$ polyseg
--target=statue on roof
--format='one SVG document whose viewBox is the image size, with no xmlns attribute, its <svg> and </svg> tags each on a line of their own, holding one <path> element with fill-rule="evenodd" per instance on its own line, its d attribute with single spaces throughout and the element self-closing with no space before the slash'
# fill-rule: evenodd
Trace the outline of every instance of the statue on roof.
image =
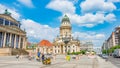
<svg viewBox="0 0 120 68">
<path fill-rule="evenodd" d="M 6 8 L 4 14 L 9 15 L 11 15 L 10 11 L 9 13 L 7 9 Z"/>
</svg>

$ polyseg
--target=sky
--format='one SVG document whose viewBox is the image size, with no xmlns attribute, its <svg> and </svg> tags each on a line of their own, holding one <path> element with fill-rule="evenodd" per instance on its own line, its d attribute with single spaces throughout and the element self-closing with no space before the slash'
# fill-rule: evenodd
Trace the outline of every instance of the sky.
<svg viewBox="0 0 120 68">
<path fill-rule="evenodd" d="M 25 30 L 27 33 L 27 37 L 29 42 L 35 42 L 37 43 L 44 39 L 48 40 L 52 42 L 57 35 L 59 35 L 59 29 L 61 22 L 62 17 L 66 14 L 70 19 L 70 21 L 72 25 L 72 37 L 73 35 L 75 39 L 76 38 L 78 37 L 80 41 L 92 41 L 95 47 L 97 47 L 102 46 L 103 42 L 112 34 L 110 33 L 116 29 L 114 28 L 120 25 L 120 0 L 0 0 L 0 11 L 1 15 L 5 11 L 3 10 L 8 9 L 8 11 L 12 13 L 11 16 L 17 20 L 23 25 L 21 25 L 21 29 L 25 29 Z"/>
</svg>

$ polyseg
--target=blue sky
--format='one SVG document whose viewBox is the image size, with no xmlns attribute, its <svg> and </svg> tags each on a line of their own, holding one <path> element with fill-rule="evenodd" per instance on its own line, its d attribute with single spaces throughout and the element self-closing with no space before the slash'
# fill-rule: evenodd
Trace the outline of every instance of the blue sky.
<svg viewBox="0 0 120 68">
<path fill-rule="evenodd" d="M 22 24 L 21 28 L 26 30 L 28 39 L 31 42 L 38 42 L 43 39 L 46 39 L 50 41 L 54 41 L 53 40 L 58 34 L 59 36 L 59 28 L 62 16 L 63 17 L 66 13 L 68 16 L 72 24 L 72 34 L 75 38 L 78 37 L 82 41 L 86 40 L 89 41 L 89 40 L 93 41 L 95 47 L 96 46 L 101 46 L 104 40 L 108 38 L 115 27 L 120 25 L 120 0 L 0 0 L 0 13 L 3 13 L 5 9 L 9 9 L 7 10 L 12 13 L 12 17 L 22 22 L 20 23 Z"/>
</svg>

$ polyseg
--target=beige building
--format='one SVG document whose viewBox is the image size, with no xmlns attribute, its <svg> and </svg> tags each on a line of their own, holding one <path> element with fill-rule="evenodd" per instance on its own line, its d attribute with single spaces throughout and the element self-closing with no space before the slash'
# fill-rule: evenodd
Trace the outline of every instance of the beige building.
<svg viewBox="0 0 120 68">
<path fill-rule="evenodd" d="M 36 49 L 36 53 L 39 52 L 43 53 L 44 54 L 52 54 L 52 51 L 53 47 L 52 43 L 47 40 L 43 40 L 38 43 L 38 47 Z"/>
<path fill-rule="evenodd" d="M 93 45 L 92 41 L 82 41 L 80 45 L 81 45 L 80 48 L 81 50 L 94 51 L 93 46 Z"/>
<path fill-rule="evenodd" d="M 114 32 L 112 32 L 112 33 L 108 39 L 104 42 L 102 46 L 102 50 L 110 49 L 112 47 L 118 45 L 120 45 L 120 26 L 116 27 Z"/>
<path fill-rule="evenodd" d="M 73 39 L 72 34 L 72 27 L 69 19 L 67 15 L 65 15 L 62 19 L 60 27 L 60 34 L 61 35 L 57 36 L 57 39 L 56 37 L 53 43 L 53 54 L 64 54 L 68 52 L 76 52 L 80 51 L 80 41 L 77 39 Z"/>
<path fill-rule="evenodd" d="M 16 20 L 12 17 L 11 18 L 11 13 L 9 13 L 6 9 L 4 13 L 5 14 L 0 14 L 0 48 L 22 48 L 22 49 L 26 48 L 26 40 L 27 42 L 26 32 L 20 29 L 21 24 L 20 23 L 20 22 Z"/>
</svg>

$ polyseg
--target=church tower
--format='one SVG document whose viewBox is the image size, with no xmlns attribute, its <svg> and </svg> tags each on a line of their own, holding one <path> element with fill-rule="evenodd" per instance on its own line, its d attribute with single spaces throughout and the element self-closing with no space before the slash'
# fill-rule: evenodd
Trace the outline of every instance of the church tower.
<svg viewBox="0 0 120 68">
<path fill-rule="evenodd" d="M 60 29 L 60 37 L 66 37 L 64 36 L 71 37 L 71 29 L 72 29 L 70 21 L 68 16 L 66 14 L 62 19 Z"/>
</svg>

